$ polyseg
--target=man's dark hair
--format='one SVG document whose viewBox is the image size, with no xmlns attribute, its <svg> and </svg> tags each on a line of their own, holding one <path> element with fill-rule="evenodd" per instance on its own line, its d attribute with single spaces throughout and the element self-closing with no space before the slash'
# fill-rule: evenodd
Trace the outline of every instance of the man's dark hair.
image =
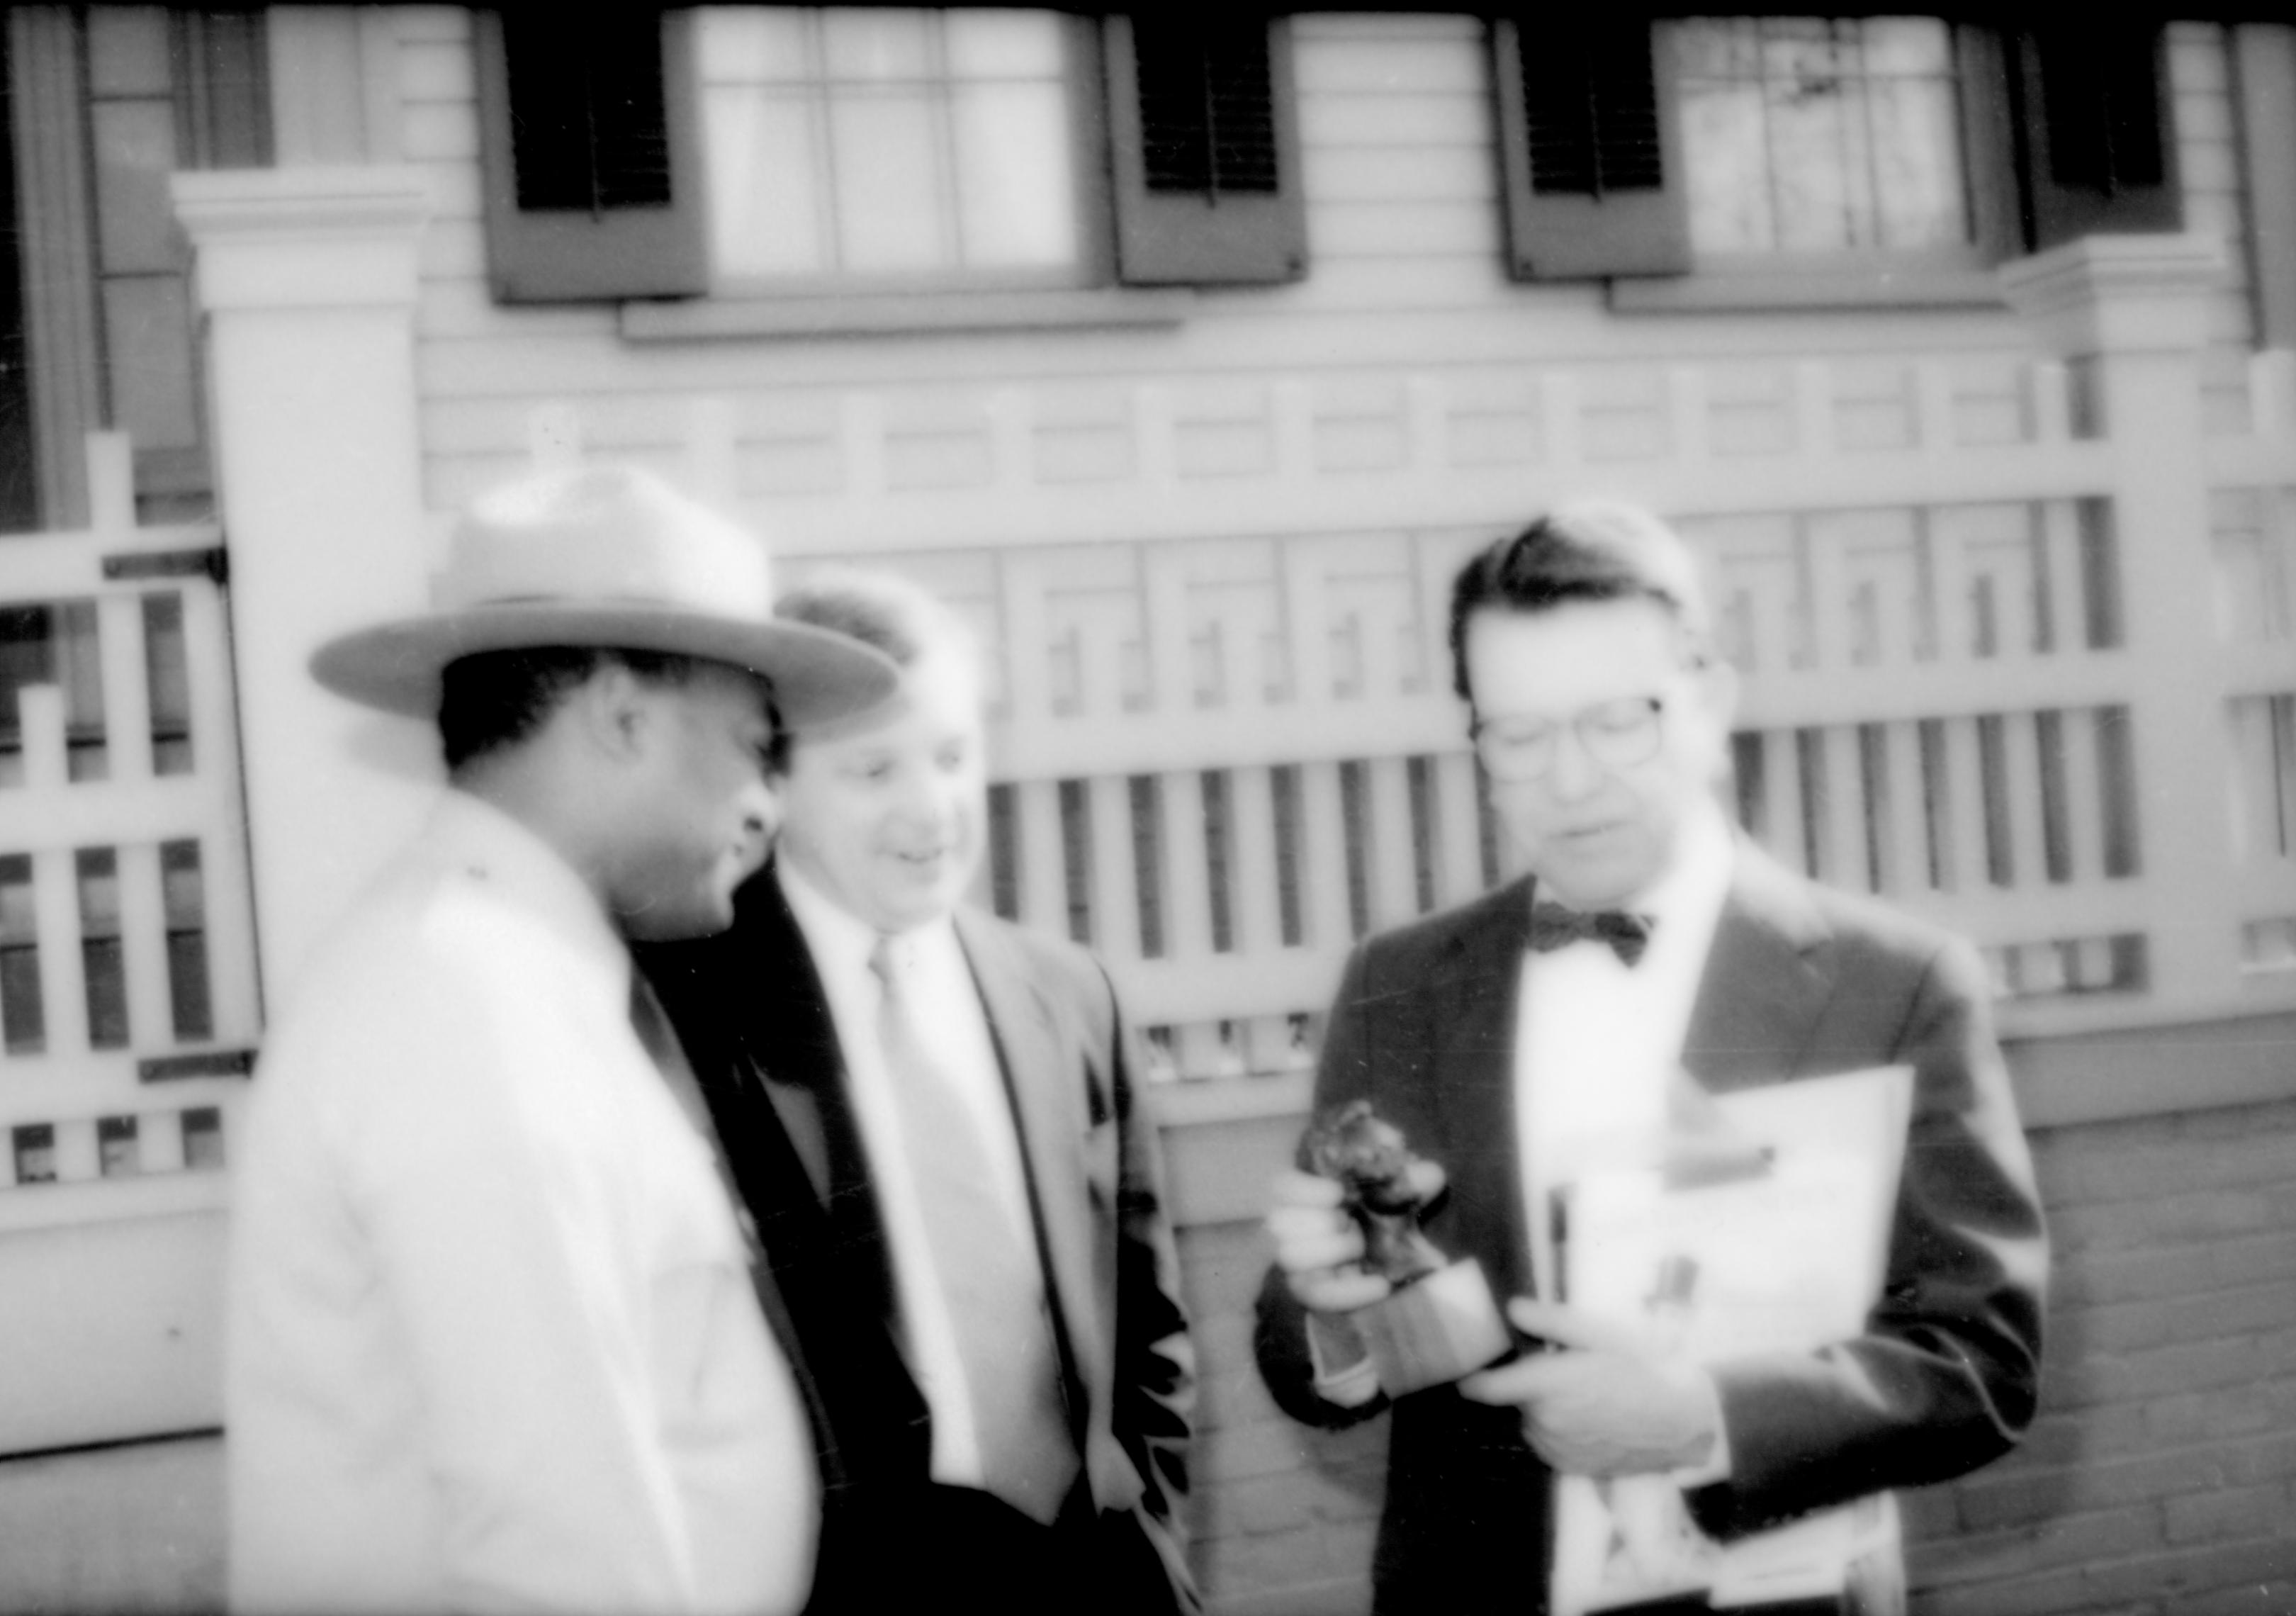
<svg viewBox="0 0 2296 1616">
<path fill-rule="evenodd" d="M 521 742 L 537 730 L 562 700 L 605 666 L 622 666 L 641 680 L 670 685 L 684 685 L 693 677 L 697 660 L 682 654 L 604 648 L 547 646 L 484 652 L 457 659 L 442 669 L 438 720 L 445 764 L 450 772 L 480 757 Z"/>
<path fill-rule="evenodd" d="M 1536 614 L 1573 603 L 1647 598 L 1667 608 L 1685 629 L 1693 656 L 1702 659 L 1707 650 L 1708 625 L 1704 596 L 1688 548 L 1660 519 L 1630 505 L 1592 501 L 1561 508 L 1533 521 L 1518 534 L 1493 543 L 1469 561 L 1454 580 L 1448 628 L 1455 690 L 1464 700 L 1473 701 L 1465 661 L 1466 629 L 1473 613 L 1486 609 Z"/>
</svg>

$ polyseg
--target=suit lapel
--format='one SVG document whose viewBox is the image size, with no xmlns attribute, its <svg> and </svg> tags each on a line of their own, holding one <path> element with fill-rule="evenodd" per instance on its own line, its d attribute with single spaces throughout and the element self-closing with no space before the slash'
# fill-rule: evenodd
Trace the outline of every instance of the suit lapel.
<svg viewBox="0 0 2296 1616">
<path fill-rule="evenodd" d="M 1685 1065 L 1710 1090 L 1720 1091 L 1789 1078 L 1798 1071 L 1833 989 L 1832 934 L 1804 886 L 1742 836 L 1734 847 L 1733 875 L 1696 997 L 1685 1046 Z"/>
<path fill-rule="evenodd" d="M 996 930 L 960 909 L 955 915 L 958 933 L 982 999 L 1028 1173 L 1031 1212 L 1054 1317 L 1060 1323 L 1069 1382 L 1084 1392 L 1083 1367 L 1110 1361 L 1093 1301 L 1093 1218 L 1084 1214 L 1091 1203 L 1081 1148 L 1086 1120 L 1081 1114 L 1081 1052 L 1066 1046 L 1025 964 Z M 1082 1418 L 1083 1405 L 1072 1402 L 1072 1417 Z"/>
<path fill-rule="evenodd" d="M 1450 1205 L 1461 1221 L 1460 1238 L 1484 1263 L 1502 1294 L 1529 1294 L 1531 1282 L 1526 1255 L 1529 1249 L 1517 1131 L 1514 1077 L 1515 1030 L 1522 955 L 1528 944 L 1530 887 L 1520 881 L 1483 900 L 1455 938 L 1431 1033 L 1442 1047 L 1439 1140 L 1430 1152 L 1454 1178 Z"/>
</svg>

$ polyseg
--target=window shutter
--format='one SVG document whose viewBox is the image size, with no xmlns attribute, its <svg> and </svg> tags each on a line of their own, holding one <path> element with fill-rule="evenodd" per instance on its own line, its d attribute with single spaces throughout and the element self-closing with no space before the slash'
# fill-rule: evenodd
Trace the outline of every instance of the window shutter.
<svg viewBox="0 0 2296 1616">
<path fill-rule="evenodd" d="M 1105 53 L 1119 279 L 1136 284 L 1278 283 L 1304 274 L 1306 257 L 1287 21 L 1259 15 L 1213 21 L 1177 10 L 1152 16 L 1108 18 Z"/>
<path fill-rule="evenodd" d="M 693 295 L 708 290 L 708 246 L 690 14 L 598 7 L 556 11 L 515 8 L 479 17 L 482 148 L 490 270 L 496 296 L 507 303 Z"/>
<path fill-rule="evenodd" d="M 1506 18 L 1494 21 L 1492 34 L 1511 273 L 1520 279 L 1539 280 L 1681 274 L 1691 268 L 1686 208 L 1680 190 L 1677 118 L 1670 78 L 1647 15 L 1565 23 L 1544 18 L 1533 28 Z"/>
<path fill-rule="evenodd" d="M 2089 234 L 2174 231 L 2181 226 L 2180 200 L 2174 173 L 2174 140 L 2164 80 L 2163 37 L 2158 25 L 2115 22 L 2098 16 L 2077 24 L 2051 24 L 2021 39 L 2019 86 L 2024 152 L 2023 183 L 2032 244 L 2043 248 Z"/>
</svg>

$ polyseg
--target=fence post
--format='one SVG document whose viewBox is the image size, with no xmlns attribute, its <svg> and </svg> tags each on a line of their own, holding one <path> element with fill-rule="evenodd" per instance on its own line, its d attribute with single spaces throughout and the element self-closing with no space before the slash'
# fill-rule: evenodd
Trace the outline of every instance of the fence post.
<svg viewBox="0 0 2296 1616">
<path fill-rule="evenodd" d="M 2201 383 L 2210 295 L 2225 271 L 2222 243 L 2203 234 L 2095 235 L 2004 267 L 2003 289 L 2048 356 L 2064 360 L 2086 394 L 2071 414 L 2081 435 L 2106 437 L 2114 446 L 2107 524 L 2118 566 L 2120 643 L 2144 670 L 2130 716 L 2152 993 L 2162 1004 L 2220 1005 L 2239 988 L 2239 899 L 2225 792 L 2229 771 L 2222 656 L 2212 611 L 2213 573 Z"/>
<path fill-rule="evenodd" d="M 424 176 L 408 168 L 308 168 L 178 173 L 172 180 L 176 209 L 195 250 L 223 519 L 230 558 L 236 673 L 262 979 L 275 995 L 382 854 L 407 833 L 434 789 L 434 742 L 415 726 L 365 714 L 314 685 L 304 667 L 313 647 L 342 628 L 424 606 L 430 559 L 421 484 L 413 346 L 418 242 L 429 203 Z"/>
</svg>

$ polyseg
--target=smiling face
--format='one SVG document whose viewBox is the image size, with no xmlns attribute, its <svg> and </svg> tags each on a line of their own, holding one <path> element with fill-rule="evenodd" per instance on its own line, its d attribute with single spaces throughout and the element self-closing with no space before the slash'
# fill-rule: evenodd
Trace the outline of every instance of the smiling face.
<svg viewBox="0 0 2296 1616">
<path fill-rule="evenodd" d="M 607 904 L 627 935 L 644 940 L 709 935 L 732 924 L 734 889 L 762 863 L 774 806 L 766 783 L 764 758 L 774 732 L 766 690 L 754 677 L 718 663 L 701 662 L 685 679 L 636 685 L 632 699 L 642 715 L 630 755 L 620 832 L 603 862 Z"/>
<path fill-rule="evenodd" d="M 1543 887 L 1564 903 L 1584 909 L 1615 906 L 1644 893 L 1670 865 L 1685 815 L 1720 775 L 1734 692 L 1726 667 L 1690 667 L 1677 619 L 1658 601 L 1635 597 L 1563 604 L 1535 612 L 1488 606 L 1466 621 L 1464 664 L 1477 718 L 1485 726 L 1555 726 L 1551 760 L 1536 778 L 1489 782 L 1491 806 Z M 1621 767 L 1607 765 L 1590 753 L 1574 724 L 1581 714 L 1643 698 L 1660 702 L 1658 744 L 1646 759 Z"/>
<path fill-rule="evenodd" d="M 897 934 L 943 916 L 955 907 L 972 882 L 984 846 L 986 785 L 978 678 L 961 654 L 931 652 L 905 669 L 901 690 L 893 701 L 855 720 L 792 737 L 783 770 L 774 780 L 782 816 L 779 857 L 840 907 L 881 932 Z"/>
</svg>

